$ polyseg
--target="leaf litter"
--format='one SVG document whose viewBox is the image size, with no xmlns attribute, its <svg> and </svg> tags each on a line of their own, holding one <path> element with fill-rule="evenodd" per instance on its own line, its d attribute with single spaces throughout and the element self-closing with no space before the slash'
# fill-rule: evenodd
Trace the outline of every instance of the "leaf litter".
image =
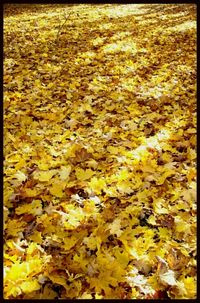
<svg viewBox="0 0 200 303">
<path fill-rule="evenodd" d="M 9 299 L 172 299 L 196 299 L 196 18 L 195 5 L 185 4 L 105 4 L 97 5 L 80 4 L 76 5 L 46 4 L 16 5 L 6 4 L 4 8 L 4 298 Z"/>
</svg>

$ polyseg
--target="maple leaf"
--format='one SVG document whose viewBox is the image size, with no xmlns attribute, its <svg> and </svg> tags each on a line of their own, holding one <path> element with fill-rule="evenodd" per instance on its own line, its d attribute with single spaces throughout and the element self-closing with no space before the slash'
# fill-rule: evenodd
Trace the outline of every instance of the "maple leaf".
<svg viewBox="0 0 200 303">
<path fill-rule="evenodd" d="M 35 189 L 27 188 L 23 191 L 26 192 L 23 194 L 27 197 L 33 197 L 37 196 L 38 192 L 38 190 L 34 188 Z"/>
<path fill-rule="evenodd" d="M 32 235 L 29 236 L 30 239 L 35 242 L 39 244 L 42 244 L 43 239 L 42 238 L 42 233 L 38 231 L 34 231 Z"/>
<path fill-rule="evenodd" d="M 57 171 L 55 170 L 48 170 L 50 171 L 46 171 L 34 172 L 34 178 L 42 182 L 47 182 L 55 175 Z"/>
<path fill-rule="evenodd" d="M 33 200 L 32 203 L 17 207 L 16 210 L 16 214 L 20 215 L 25 213 L 29 213 L 34 215 L 38 215 L 42 213 L 42 202 L 39 200 Z"/>
<path fill-rule="evenodd" d="M 112 223 L 108 225 L 108 227 L 110 231 L 111 234 L 116 234 L 119 238 L 121 234 L 122 234 L 121 225 L 121 220 L 120 218 L 116 218 Z"/>
<path fill-rule="evenodd" d="M 101 178 L 97 179 L 96 177 L 94 177 L 90 180 L 89 184 L 89 188 L 90 186 L 91 190 L 98 194 L 100 194 L 103 189 L 104 191 L 106 187 L 106 183 L 104 179 L 99 179 Z"/>
<path fill-rule="evenodd" d="M 56 182 L 55 184 L 54 182 L 52 186 L 51 186 L 49 190 L 52 195 L 57 197 L 59 198 L 63 197 L 64 193 L 63 191 L 64 187 L 64 186 L 63 182 Z"/>
<path fill-rule="evenodd" d="M 92 299 L 93 298 L 91 294 L 86 292 L 84 292 L 81 297 L 78 298 L 81 299 Z"/>
<path fill-rule="evenodd" d="M 77 162 L 81 162 L 87 160 L 92 157 L 91 153 L 89 153 L 85 148 L 81 148 L 75 151 L 76 160 Z"/>
<path fill-rule="evenodd" d="M 21 222 L 15 219 L 11 220 L 13 221 L 8 221 L 5 225 L 5 229 L 6 229 L 8 234 L 12 236 L 16 236 L 18 235 L 18 231 L 19 233 L 23 228 L 24 226 L 25 228 L 26 223 L 21 221 Z"/>
<path fill-rule="evenodd" d="M 94 173 L 95 172 L 90 169 L 82 170 L 84 169 L 78 168 L 77 167 L 75 174 L 78 180 L 83 181 L 90 179 L 94 174 Z"/>
<path fill-rule="evenodd" d="M 115 155 L 119 153 L 119 151 L 118 147 L 110 146 L 108 146 L 107 149 L 108 152 Z"/>
<path fill-rule="evenodd" d="M 159 275 L 159 279 L 162 284 L 173 286 L 177 285 L 177 282 L 175 278 L 175 274 L 174 271 L 170 270 L 168 270 L 168 271 L 164 273 Z"/>
<path fill-rule="evenodd" d="M 56 292 L 52 289 L 50 285 L 46 284 L 45 286 L 44 284 L 44 288 L 41 294 L 40 295 L 40 299 L 44 299 L 48 298 L 51 299 L 55 299 L 57 296 L 57 292 Z"/>
<path fill-rule="evenodd" d="M 161 257 L 157 256 L 158 264 L 157 272 L 158 276 L 160 282 L 165 285 L 169 285 L 173 286 L 177 285 L 177 282 L 175 276 L 175 272 L 169 269 L 168 263 L 164 260 Z"/>
<path fill-rule="evenodd" d="M 59 172 L 60 178 L 62 180 L 67 180 L 71 171 L 71 166 L 62 166 Z"/>
<path fill-rule="evenodd" d="M 22 283 L 20 286 L 20 288 L 21 288 L 23 292 L 27 293 L 32 292 L 36 290 L 40 289 L 41 286 L 36 279 L 32 280 L 23 282 Z"/>
<path fill-rule="evenodd" d="M 88 236 L 90 237 L 86 237 L 83 239 L 83 243 L 87 245 L 88 248 L 92 250 L 96 249 L 97 245 L 97 241 L 96 237 L 92 236 Z"/>
<path fill-rule="evenodd" d="M 13 176 L 16 176 L 14 177 L 18 179 L 17 180 L 22 182 L 25 181 L 26 181 L 27 177 L 23 172 L 19 171 Z"/>
<path fill-rule="evenodd" d="M 125 193 L 129 194 L 133 192 L 134 190 L 132 184 L 132 182 L 128 181 L 122 181 L 117 183 L 117 188 L 119 191 L 119 192 L 124 194 Z"/>
<path fill-rule="evenodd" d="M 76 242 L 77 244 L 78 239 L 74 237 L 70 237 L 72 238 L 64 238 L 64 242 L 63 247 L 66 251 L 70 250 L 74 245 L 75 247 Z"/>
</svg>

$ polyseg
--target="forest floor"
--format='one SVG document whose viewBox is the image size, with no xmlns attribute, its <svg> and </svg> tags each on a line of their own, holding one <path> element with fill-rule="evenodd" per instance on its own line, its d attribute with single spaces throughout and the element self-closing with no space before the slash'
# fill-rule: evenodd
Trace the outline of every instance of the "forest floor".
<svg viewBox="0 0 200 303">
<path fill-rule="evenodd" d="M 11 299 L 69 299 L 88 298 L 137 299 L 154 298 L 187 299 L 196 298 L 196 6 L 187 4 L 117 4 L 91 5 L 87 4 L 69 5 L 8 5 L 4 6 L 4 297 Z"/>
</svg>

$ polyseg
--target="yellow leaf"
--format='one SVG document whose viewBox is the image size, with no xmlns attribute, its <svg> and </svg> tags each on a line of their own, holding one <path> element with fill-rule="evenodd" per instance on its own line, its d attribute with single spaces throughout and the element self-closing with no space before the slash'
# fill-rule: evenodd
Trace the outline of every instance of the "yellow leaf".
<svg viewBox="0 0 200 303">
<path fill-rule="evenodd" d="M 112 234 L 116 234 L 119 238 L 122 233 L 122 230 L 120 229 L 121 227 L 121 220 L 120 218 L 116 218 L 112 223 L 108 225 L 109 230 L 110 228 L 110 233 Z"/>
<path fill-rule="evenodd" d="M 118 182 L 117 185 L 117 189 L 118 189 L 120 193 L 124 194 L 125 193 L 129 194 L 133 192 L 134 191 L 133 187 L 133 183 L 128 181 L 120 181 L 122 182 Z"/>
<path fill-rule="evenodd" d="M 25 190 L 26 197 L 33 197 L 37 196 L 38 192 L 37 193 L 37 189 L 33 189 L 27 188 Z"/>
<path fill-rule="evenodd" d="M 45 161 L 40 161 L 42 162 L 38 162 L 38 168 L 41 170 L 48 170 L 49 166 L 49 164 L 44 162 Z"/>
<path fill-rule="evenodd" d="M 106 188 L 106 184 L 105 180 L 101 179 L 97 179 L 96 177 L 93 177 L 90 182 L 89 185 L 92 190 L 98 194 L 99 194 L 102 192 L 100 191 Z"/>
<path fill-rule="evenodd" d="M 77 243 L 78 239 L 74 237 L 70 237 L 72 238 L 64 238 L 64 245 L 62 246 L 67 252 L 69 250 Z"/>
<path fill-rule="evenodd" d="M 190 298 L 194 299 L 196 297 L 197 287 L 197 282 L 196 282 L 194 277 L 187 277 L 183 279 L 183 282 L 185 286 L 185 288 L 187 292 L 185 299 L 186 298 Z"/>
<path fill-rule="evenodd" d="M 104 297 L 102 295 L 96 294 L 95 295 L 95 299 L 102 299 Z"/>
<path fill-rule="evenodd" d="M 80 298 L 81 299 L 93 299 L 92 295 L 86 292 L 84 292 Z"/>
<path fill-rule="evenodd" d="M 30 244 L 26 250 L 27 255 L 33 255 L 31 254 L 35 251 L 38 251 L 38 245 L 35 243 L 34 242 L 30 243 Z"/>
<path fill-rule="evenodd" d="M 22 182 L 26 180 L 27 178 L 27 177 L 23 172 L 19 171 L 16 173 L 15 172 L 15 176 L 14 174 L 15 178 L 17 178 L 17 180 Z"/>
<path fill-rule="evenodd" d="M 117 174 L 117 178 L 119 181 L 123 181 L 128 179 L 130 176 L 130 175 L 129 171 L 125 168 L 123 169 Z"/>
<path fill-rule="evenodd" d="M 159 230 L 159 237 L 162 239 L 167 240 L 165 239 L 169 238 L 170 234 L 170 232 L 168 228 L 164 227 L 160 227 L 158 228 Z"/>
<path fill-rule="evenodd" d="M 163 206 L 167 205 L 165 200 L 160 198 L 159 199 L 155 199 L 152 204 L 154 209 L 157 214 L 167 214 L 169 212 L 167 208 Z"/>
<path fill-rule="evenodd" d="M 69 166 L 62 166 L 59 172 L 60 178 L 62 180 L 67 180 L 70 174 L 71 170 L 71 166 L 67 165 Z"/>
<path fill-rule="evenodd" d="M 155 216 L 151 215 L 150 215 L 147 221 L 148 221 L 148 223 L 153 225 L 157 225 L 156 221 L 155 220 Z"/>
<path fill-rule="evenodd" d="M 41 232 L 35 230 L 33 234 L 29 236 L 30 240 L 31 240 L 39 244 L 41 244 L 43 240 L 42 237 Z"/>
<path fill-rule="evenodd" d="M 16 214 L 20 215 L 23 214 L 27 213 L 35 215 L 39 215 L 42 214 L 42 202 L 39 200 L 33 200 L 32 203 L 23 205 L 16 208 Z"/>
<path fill-rule="evenodd" d="M 89 179 L 94 175 L 94 171 L 93 171 L 90 169 L 82 170 L 84 169 L 78 168 L 77 167 L 75 174 L 78 180 L 83 181 Z"/>
<path fill-rule="evenodd" d="M 121 253 L 119 250 L 120 249 L 116 249 L 115 253 L 115 257 L 116 257 L 118 263 L 121 264 L 121 265 L 124 269 L 128 264 L 130 260 L 129 254 L 125 251 Z"/>
<path fill-rule="evenodd" d="M 41 271 L 42 265 L 42 260 L 38 259 L 32 259 L 28 262 L 24 262 L 20 263 L 22 261 L 18 261 L 14 264 L 9 269 L 5 277 L 5 282 L 10 280 L 15 282 L 16 284 L 17 282 L 17 280 L 21 280 L 23 279 L 25 280 L 29 274 L 34 273 L 38 273 Z"/>
<path fill-rule="evenodd" d="M 59 276 L 54 274 L 50 274 L 49 277 L 52 282 L 63 286 L 67 289 L 66 278 L 62 277 L 64 276 Z"/>
<path fill-rule="evenodd" d="M 83 240 L 83 243 L 87 245 L 88 248 L 92 250 L 96 249 L 97 245 L 97 241 L 96 237 L 95 237 L 91 235 L 89 237 L 85 237 Z"/>
<path fill-rule="evenodd" d="M 48 299 L 46 298 L 51 299 L 55 299 L 57 296 L 57 292 L 53 291 L 51 287 L 52 286 L 48 284 L 47 283 L 44 287 L 43 293 L 41 294 L 40 295 L 40 299 Z"/>
<path fill-rule="evenodd" d="M 63 183 L 54 183 L 50 188 L 49 190 L 52 195 L 60 198 L 63 197 L 64 194 L 63 189 Z"/>
<path fill-rule="evenodd" d="M 108 146 L 107 149 L 108 152 L 115 155 L 119 153 L 119 148 L 118 147 Z"/>
<path fill-rule="evenodd" d="M 20 286 L 20 287 L 24 293 L 28 293 L 32 292 L 36 290 L 39 290 L 41 286 L 35 278 L 33 281 L 26 281 L 21 283 Z"/>
<path fill-rule="evenodd" d="M 168 177 L 175 174 L 175 171 L 173 170 L 168 170 L 162 174 L 157 181 L 157 185 L 162 185 L 166 179 Z"/>
<path fill-rule="evenodd" d="M 37 179 L 42 182 L 47 182 L 56 174 L 56 170 L 50 170 L 48 171 L 41 171 L 34 174 L 34 178 Z"/>
<path fill-rule="evenodd" d="M 179 217 L 181 216 L 177 216 L 175 217 L 175 221 L 176 231 L 179 233 L 183 232 L 187 233 L 191 233 L 190 232 L 191 225 L 181 218 Z"/>
<path fill-rule="evenodd" d="M 18 232 L 22 232 L 26 224 L 27 223 L 14 219 L 10 220 L 6 223 L 7 234 L 13 236 L 17 236 L 18 234 Z"/>
</svg>

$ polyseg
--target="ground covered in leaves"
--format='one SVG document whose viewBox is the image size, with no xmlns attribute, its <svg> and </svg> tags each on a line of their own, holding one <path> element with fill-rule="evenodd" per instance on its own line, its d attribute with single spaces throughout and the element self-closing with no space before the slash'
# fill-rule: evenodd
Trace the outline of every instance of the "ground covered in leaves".
<svg viewBox="0 0 200 303">
<path fill-rule="evenodd" d="M 134 299 L 155 298 L 196 298 L 196 92 L 196 23 L 195 6 L 187 4 L 95 5 L 38 5 L 5 5 L 4 10 L 4 296 L 11 299 L 100 298 Z"/>
</svg>

